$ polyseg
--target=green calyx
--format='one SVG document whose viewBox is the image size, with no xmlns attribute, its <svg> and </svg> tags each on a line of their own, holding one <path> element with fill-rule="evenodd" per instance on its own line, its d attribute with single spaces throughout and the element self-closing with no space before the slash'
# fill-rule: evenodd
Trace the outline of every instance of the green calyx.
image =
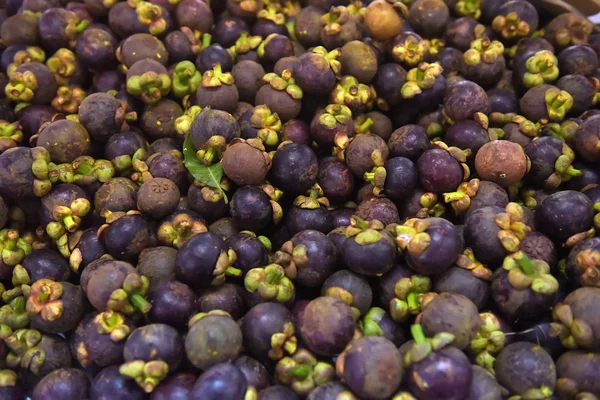
<svg viewBox="0 0 600 400">
<path fill-rule="evenodd" d="M 580 280 L 584 286 L 596 287 L 600 287 L 600 252 L 591 248 L 578 252 L 575 262 L 580 274 Z M 599 203 L 596 203 L 595 208 L 598 208 Z"/>
<path fill-rule="evenodd" d="M 476 363 L 482 367 L 493 373 L 494 369 L 495 357 L 504 347 L 507 342 L 507 338 L 502 330 L 502 326 L 500 321 L 495 314 L 488 312 L 480 313 L 480 317 L 483 322 L 475 338 L 471 341 L 470 348 L 476 356 Z"/>
<path fill-rule="evenodd" d="M 202 77 L 202 87 L 219 87 L 224 84 L 225 85 L 234 85 L 234 79 L 232 73 L 223 73 L 220 62 L 213 65 L 213 70 L 209 70 L 204 73 Z"/>
<path fill-rule="evenodd" d="M 437 77 L 441 76 L 443 69 L 439 63 L 435 63 L 431 64 L 427 63 L 420 63 L 418 67 L 410 70 L 407 74 L 406 81 L 401 90 L 403 98 L 408 99 L 412 98 L 421 93 L 422 91 L 433 87 L 436 81 Z"/>
<path fill-rule="evenodd" d="M 331 104 L 326 107 L 324 112 L 319 116 L 319 124 L 324 127 L 328 129 L 334 129 L 338 123 L 343 125 L 347 125 L 352 119 L 352 112 L 347 106 L 339 104 Z"/>
<path fill-rule="evenodd" d="M 279 361 L 275 368 L 275 374 L 279 382 L 280 382 L 291 388 L 294 392 L 303 397 L 308 395 L 315 387 L 322 385 L 332 380 L 335 375 L 335 370 L 333 366 L 327 363 L 319 361 L 315 356 L 305 349 L 300 349 L 293 356 L 284 358 Z"/>
<path fill-rule="evenodd" d="M 119 342 L 125 339 L 130 334 L 130 329 L 126 322 L 123 314 L 110 310 L 98 314 L 93 320 L 98 333 L 101 334 L 109 335 L 111 340 L 115 342 Z"/>
<path fill-rule="evenodd" d="M 296 84 L 294 79 L 290 70 L 284 70 L 279 77 L 276 73 L 269 73 L 264 76 L 263 80 L 268 83 L 269 83 L 272 88 L 279 91 L 286 91 L 293 99 L 300 100 L 303 96 L 303 92 L 301 88 Z"/>
<path fill-rule="evenodd" d="M 264 184 L 260 186 L 260 187 L 267 196 L 269 196 L 272 209 L 273 213 L 273 220 L 275 224 L 278 224 L 283 216 L 283 209 L 278 201 L 283 195 L 282 191 L 269 184 Z M 278 150 L 290 142 L 286 141 L 281 143 L 278 147 Z"/>
<path fill-rule="evenodd" d="M 492 278 L 492 271 L 486 267 L 481 262 L 477 261 L 472 250 L 470 248 L 466 248 L 464 252 L 458 256 L 456 263 L 457 266 L 463 269 L 468 270 L 476 277 L 483 280 L 490 281 Z"/>
<path fill-rule="evenodd" d="M 253 50 L 256 50 L 262 42 L 262 36 L 250 36 L 247 32 L 243 32 L 236 42 L 234 46 L 229 49 L 237 55 L 241 54 L 245 54 Z"/>
<path fill-rule="evenodd" d="M 39 373 L 46 360 L 46 353 L 36 345 L 42 340 L 42 333 L 33 329 L 20 329 L 11 333 L 9 327 L 3 325 L 1 334 L 5 344 L 7 345 L 10 351 L 6 357 L 6 366 L 12 369 L 22 368 L 35 374 Z"/>
<path fill-rule="evenodd" d="M 77 112 L 81 103 L 86 97 L 86 92 L 82 89 L 78 87 L 60 86 L 57 90 L 57 94 L 55 98 L 51 102 L 52 105 L 57 111 L 68 114 L 73 114 Z"/>
<path fill-rule="evenodd" d="M 293 322 L 286 322 L 281 332 L 274 333 L 271 337 L 271 348 L 268 353 L 268 357 L 272 360 L 277 361 L 284 357 L 285 354 L 293 355 L 296 351 L 298 342 L 295 333 L 295 328 Z"/>
<path fill-rule="evenodd" d="M 260 105 L 255 107 L 250 118 L 250 123 L 253 128 L 258 129 L 257 138 L 263 142 L 265 146 L 274 147 L 279 144 L 279 134 L 282 127 L 282 123 L 277 113 L 273 113 L 267 105 Z"/>
<path fill-rule="evenodd" d="M 557 138 L 567 143 L 573 143 L 575 133 L 579 127 L 579 125 L 576 121 L 572 120 L 566 120 L 559 123 L 551 123 L 545 126 L 547 130 L 551 136 Z"/>
<path fill-rule="evenodd" d="M 330 68 L 332 69 L 335 74 L 339 74 L 341 71 L 341 62 L 338 60 L 341 56 L 341 49 L 335 49 L 328 52 L 326 48 L 322 46 L 318 46 L 314 48 L 313 47 L 312 52 L 322 55 L 326 59 L 329 64 Z"/>
<path fill-rule="evenodd" d="M 386 313 L 384 309 L 377 307 L 373 307 L 365 314 L 363 318 L 359 320 L 358 324 L 364 336 L 383 336 L 383 329 L 379 326 L 379 322 L 385 317 Z"/>
<path fill-rule="evenodd" d="M 55 75 L 58 84 L 63 85 L 68 84 L 68 80 L 75 72 L 77 68 L 77 60 L 75 54 L 70 50 L 65 48 L 61 48 L 54 53 L 47 61 L 46 64 L 49 70 Z"/>
<path fill-rule="evenodd" d="M 523 80 L 525 87 L 530 88 L 541 85 L 545 83 L 553 83 L 559 76 L 558 61 L 555 55 L 550 51 L 544 50 L 538 52 L 526 61 L 526 67 L 527 71 L 524 75 Z"/>
<path fill-rule="evenodd" d="M 120 312 L 126 315 L 132 315 L 138 312 L 145 314 L 149 312 L 152 306 L 145 298 L 149 288 L 150 283 L 147 277 L 139 275 L 136 273 L 131 273 L 125 277 L 121 288 L 112 292 L 107 303 L 107 309 L 110 310 Z"/>
<path fill-rule="evenodd" d="M 414 342 L 406 354 L 404 361 L 405 366 L 408 366 L 414 363 L 417 363 L 423 360 L 431 354 L 431 352 L 440 350 L 449 345 L 454 341 L 455 335 L 448 333 L 438 333 L 432 338 L 427 338 L 424 334 L 422 326 L 418 324 L 411 325 L 411 331 Z"/>
<path fill-rule="evenodd" d="M 471 17 L 475 19 L 479 19 L 481 15 L 481 0 L 459 0 L 456 4 L 454 8 L 455 12 L 459 15 L 465 17 Z"/>
<path fill-rule="evenodd" d="M 405 39 L 394 45 L 391 50 L 393 58 L 398 62 L 402 63 L 410 67 L 415 67 L 424 61 L 429 52 L 429 42 L 419 38 L 412 34 L 407 34 Z"/>
<path fill-rule="evenodd" d="M 18 296 L 13 299 L 7 304 L 6 304 L 0 308 L 0 323 L 9 327 L 13 330 L 26 328 L 29 324 L 29 316 L 26 309 L 26 301 L 24 296 Z"/>
<path fill-rule="evenodd" d="M 441 39 L 433 38 L 435 39 L 426 39 L 425 41 L 427 45 L 428 49 L 428 54 L 432 56 L 437 56 L 441 50 L 445 47 L 445 42 Z M 416 65 L 419 63 L 415 64 Z"/>
<path fill-rule="evenodd" d="M 525 217 L 524 210 L 521 205 L 511 202 L 506 207 L 505 212 L 497 214 L 495 220 L 496 223 L 500 229 L 498 233 L 498 238 L 507 252 L 512 253 L 519 251 L 520 241 L 524 239 L 531 230 L 531 227 L 528 226 L 523 222 Z"/>
<path fill-rule="evenodd" d="M 383 224 L 377 220 L 373 220 L 368 222 L 363 220 L 356 216 L 351 217 L 351 223 L 347 228 L 345 233 L 347 238 L 354 238 L 355 242 L 360 245 L 367 245 L 379 242 L 383 237 L 381 232 L 384 228 Z"/>
<path fill-rule="evenodd" d="M 193 63 L 187 60 L 178 63 L 173 71 L 172 86 L 172 93 L 179 98 L 195 93 L 202 81 L 202 76 Z"/>
<path fill-rule="evenodd" d="M 11 229 L 0 230 L 0 256 L 3 263 L 9 266 L 15 266 L 21 262 L 25 256 L 31 253 L 32 249 L 31 244 L 24 239 L 20 237 L 19 232 Z"/>
<path fill-rule="evenodd" d="M 573 104 L 573 97 L 567 92 L 555 88 L 551 88 L 546 91 L 545 96 L 545 100 L 550 121 L 557 122 L 562 121 L 570 110 Z"/>
<path fill-rule="evenodd" d="M 71 164 L 73 175 L 73 183 L 81 185 L 91 184 L 98 181 L 104 183 L 111 179 L 115 173 L 115 169 L 113 165 L 110 161 L 101 159 L 95 159 L 89 156 L 81 156 L 74 160 Z M 54 177 L 50 176 L 50 180 L 52 181 Z"/>
<path fill-rule="evenodd" d="M 88 214 L 91 209 L 91 205 L 88 199 L 82 198 L 78 198 L 72 202 L 69 206 L 55 206 L 51 213 L 55 221 L 50 223 L 46 227 L 46 232 L 51 238 L 56 240 L 61 236 L 67 233 L 74 233 L 79 227 L 83 218 Z"/>
<path fill-rule="evenodd" d="M 432 284 L 429 277 L 418 275 L 413 276 L 401 279 L 397 281 L 394 287 L 395 298 L 390 301 L 390 316 L 397 322 L 401 322 L 405 321 L 412 315 L 416 315 L 421 312 L 424 296 L 431 291 Z"/>
<path fill-rule="evenodd" d="M 504 53 L 504 47 L 501 42 L 484 37 L 479 39 L 474 40 L 471 44 L 471 48 L 464 53 L 463 58 L 465 63 L 470 66 L 475 66 L 481 63 L 491 64 L 496 62 Z"/>
<path fill-rule="evenodd" d="M 268 5 L 261 10 L 257 12 L 256 17 L 261 19 L 265 19 L 270 21 L 277 25 L 285 25 L 285 16 L 282 12 L 280 4 L 277 1 Z"/>
<path fill-rule="evenodd" d="M 581 347 L 586 348 L 593 345 L 594 341 L 594 332 L 592 326 L 586 321 L 575 317 L 571 306 L 563 303 L 559 303 L 553 307 L 552 315 L 555 322 L 551 323 L 549 334 L 553 337 L 558 337 L 563 345 L 568 349 L 577 349 Z"/>
<path fill-rule="evenodd" d="M 3 369 L 1 370 L 0 371 L 0 387 L 4 388 L 9 387 L 14 387 L 17 385 L 18 379 L 17 373 L 9 369 Z"/>
<path fill-rule="evenodd" d="M 338 6 L 336 7 L 331 7 L 330 11 L 326 14 L 321 17 L 321 24 L 323 27 L 323 31 L 327 36 L 331 36 L 336 35 L 340 33 L 344 24 L 350 20 L 351 16 L 347 8 L 343 6 Z"/>
<path fill-rule="evenodd" d="M 168 374 L 169 370 L 168 364 L 162 360 L 158 360 L 146 362 L 142 360 L 135 360 L 123 364 L 119 369 L 120 374 L 130 379 L 134 379 L 139 386 L 147 393 L 151 393 Z"/>
<path fill-rule="evenodd" d="M 23 139 L 23 134 L 20 123 L 17 121 L 10 123 L 4 120 L 0 120 L 0 140 L 4 139 L 11 140 L 16 144 L 20 143 Z"/>
<path fill-rule="evenodd" d="M 166 221 L 161 224 L 158 230 L 157 235 L 160 241 L 165 244 L 179 249 L 187 240 L 196 235 L 203 232 L 207 232 L 208 230 L 205 224 L 186 213 L 179 213 L 170 221 Z"/>
<path fill-rule="evenodd" d="M 37 79 L 33 72 L 29 71 L 23 72 L 13 72 L 10 76 L 10 80 L 5 89 L 6 96 L 11 100 L 17 102 L 23 102 L 28 103 L 32 101 L 35 95 L 35 91 L 38 87 Z"/>
<path fill-rule="evenodd" d="M 565 143 L 563 143 L 562 154 L 555 162 L 555 172 L 550 175 L 545 181 L 545 185 L 550 188 L 557 188 L 562 182 L 566 182 L 570 180 L 574 177 L 582 175 L 581 171 L 573 167 L 572 164 L 575 159 L 575 152 Z"/>
<path fill-rule="evenodd" d="M 342 77 L 332 91 L 330 95 L 330 101 L 335 104 L 345 105 L 352 109 L 358 106 L 365 106 L 371 108 L 377 97 L 374 87 L 360 83 L 355 77 L 346 75 Z"/>
<path fill-rule="evenodd" d="M 455 212 L 460 215 L 465 213 L 469 209 L 471 201 L 469 200 L 473 197 L 478 193 L 480 181 L 479 179 L 473 179 L 467 182 L 464 182 L 458 187 L 456 192 L 443 193 L 444 200 L 446 203 L 450 203 Z"/>
<path fill-rule="evenodd" d="M 42 335 L 39 331 L 31 329 L 20 329 L 13 332 L 8 326 L 4 325 L 0 329 L 0 335 L 10 350 L 9 354 L 6 357 L 6 366 L 12 369 L 22 368 L 35 374 L 38 374 L 46 359 L 46 353 L 36 345 L 42 340 Z"/>
<path fill-rule="evenodd" d="M 356 134 L 364 134 L 371 133 L 371 129 L 374 125 L 374 121 L 366 115 L 362 113 L 362 115 L 357 116 L 354 121 L 355 131 Z"/>
<path fill-rule="evenodd" d="M 149 32 L 153 35 L 157 36 L 163 34 L 167 26 L 167 21 L 162 17 L 163 11 L 160 6 L 144 1 L 138 1 L 136 7 L 136 12 L 138 16 L 138 21 L 142 24 L 148 26 Z"/>
<path fill-rule="evenodd" d="M 19 51 L 14 54 L 12 63 L 8 65 L 7 70 L 7 75 L 9 76 L 22 64 L 31 62 L 44 63 L 46 59 L 45 51 L 39 47 L 31 46 Z"/>
<path fill-rule="evenodd" d="M 517 395 L 509 397 L 508 400 L 519 400 L 542 399 L 547 399 L 552 397 L 553 393 L 552 389 L 544 385 L 540 386 L 542 387 L 536 388 L 532 388 L 528 390 L 520 395 Z M 585 395 L 578 398 L 582 400 L 586 399 Z M 592 400 L 592 398 L 588 399 Z"/>
<path fill-rule="evenodd" d="M 371 172 L 366 172 L 364 175 L 364 180 L 370 183 L 373 187 L 373 194 L 378 197 L 384 189 L 386 177 L 387 177 L 387 170 L 382 166 L 375 166 Z"/>
<path fill-rule="evenodd" d="M 215 135 L 208 139 L 202 147 L 196 153 L 196 159 L 206 166 L 209 166 L 218 162 L 219 162 L 223 154 L 227 148 L 227 144 L 226 140 L 223 136 Z"/>
<path fill-rule="evenodd" d="M 30 295 L 27 300 L 26 307 L 27 312 L 30 316 L 39 314 L 44 321 L 55 321 L 62 316 L 64 308 L 64 303 L 61 299 L 63 292 L 63 288 L 62 284 L 46 279 L 40 279 L 31 286 Z"/>
<path fill-rule="evenodd" d="M 140 97 L 145 104 L 156 104 L 162 97 L 167 95 L 171 88 L 171 80 L 168 74 L 164 73 L 159 74 L 153 71 L 149 71 L 140 75 L 133 76 L 128 79 L 126 85 L 128 93 L 134 96 Z"/>
<path fill-rule="evenodd" d="M 395 226 L 396 243 L 400 249 L 408 251 L 412 256 L 417 257 L 430 246 L 431 237 L 426 232 L 431 224 L 431 219 L 426 219 L 410 218 L 402 225 Z"/>
<path fill-rule="evenodd" d="M 246 12 L 254 14 L 259 10 L 259 2 L 256 0 L 232 0 L 239 5 L 240 9 Z"/>
<path fill-rule="evenodd" d="M 419 202 L 422 208 L 418 211 L 416 216 L 419 218 L 426 218 L 430 216 L 440 217 L 446 212 L 444 205 L 440 203 L 438 197 L 435 193 L 427 192 L 420 196 Z"/>
<path fill-rule="evenodd" d="M 290 279 L 286 277 L 284 268 L 278 264 L 271 264 L 263 268 L 254 268 L 247 273 L 244 279 L 244 285 L 246 289 L 252 293 L 258 292 L 262 299 L 276 301 L 280 303 L 284 303 L 289 301 L 294 298 L 295 290 L 294 285 Z"/>
<path fill-rule="evenodd" d="M 494 18 L 491 25 L 493 30 L 501 35 L 505 39 L 514 39 L 520 37 L 528 36 L 531 30 L 530 25 L 526 21 L 522 21 L 516 12 L 510 12 L 505 16 L 499 15 Z"/>
<path fill-rule="evenodd" d="M 64 29 L 65 35 L 71 40 L 70 44 L 74 47 L 76 40 L 80 33 L 84 31 L 89 25 L 91 21 L 84 19 L 80 19 L 74 12 L 72 17 Z"/>
<path fill-rule="evenodd" d="M 192 123 L 196 117 L 203 109 L 199 106 L 192 106 L 185 111 L 184 115 L 180 116 L 175 121 L 175 130 L 179 135 L 184 136 L 189 132 Z"/>
<path fill-rule="evenodd" d="M 294 205 L 303 209 L 308 209 L 312 210 L 324 207 L 329 208 L 330 204 L 328 199 L 324 197 L 324 193 L 321 187 L 316 183 L 308 192 L 306 196 L 305 195 L 301 195 L 296 198 L 294 202 Z"/>
<path fill-rule="evenodd" d="M 227 251 L 222 251 L 216 262 L 215 267 L 213 274 L 214 277 L 211 283 L 214 286 L 219 286 L 223 284 L 227 276 L 240 277 L 242 276 L 242 271 L 231 266 L 237 261 L 237 256 L 234 250 L 230 249 Z"/>
<path fill-rule="evenodd" d="M 515 289 L 520 290 L 524 290 L 530 288 L 535 292 L 540 294 L 549 295 L 553 294 L 559 289 L 559 283 L 551 274 L 549 265 L 543 261 L 539 260 L 531 260 L 523 251 L 519 251 L 505 258 L 503 264 L 503 268 L 508 271 L 508 280 Z"/>
</svg>

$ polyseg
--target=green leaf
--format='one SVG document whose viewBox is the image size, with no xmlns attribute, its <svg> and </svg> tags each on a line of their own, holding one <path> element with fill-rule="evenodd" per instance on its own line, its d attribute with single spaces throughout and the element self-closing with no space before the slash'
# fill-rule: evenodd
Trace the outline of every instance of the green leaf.
<svg viewBox="0 0 600 400">
<path fill-rule="evenodd" d="M 187 169 L 195 179 L 210 187 L 220 190 L 222 192 L 224 201 L 227 205 L 228 199 L 225 193 L 220 186 L 220 183 L 223 176 L 223 168 L 221 162 L 208 166 L 201 163 L 196 157 L 196 152 L 190 138 L 188 133 L 184 142 L 183 152 L 184 158 L 184 164 Z"/>
</svg>

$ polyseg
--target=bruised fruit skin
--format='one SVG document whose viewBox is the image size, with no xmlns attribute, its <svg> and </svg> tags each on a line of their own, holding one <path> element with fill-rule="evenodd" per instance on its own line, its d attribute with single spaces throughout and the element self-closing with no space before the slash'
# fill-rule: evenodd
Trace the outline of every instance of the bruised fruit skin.
<svg viewBox="0 0 600 400">
<path fill-rule="evenodd" d="M 72 368 L 63 368 L 52 372 L 43 378 L 35 387 L 31 396 L 32 400 L 40 400 L 55 396 L 66 399 L 84 398 L 88 398 L 91 384 L 89 379 L 83 371 Z"/>
<path fill-rule="evenodd" d="M 382 337 L 366 337 L 353 342 L 349 350 L 345 351 L 342 356 L 343 362 L 342 378 L 352 391 L 363 398 L 384 399 L 392 395 L 401 383 L 404 371 L 401 356 L 393 343 Z"/>
<path fill-rule="evenodd" d="M 352 310 L 348 304 L 338 298 L 326 296 L 327 297 L 320 297 L 310 302 L 303 313 L 299 328 L 304 342 L 310 350 L 317 354 L 325 356 L 338 354 L 343 350 L 353 337 L 356 326 L 353 315 Z"/>
<path fill-rule="evenodd" d="M 475 159 L 475 166 L 477 173 L 481 179 L 490 181 L 498 184 L 503 187 L 507 187 L 518 183 L 525 175 L 529 169 L 529 161 L 521 146 L 515 143 L 504 140 L 497 140 L 484 144 L 477 153 Z"/>
</svg>

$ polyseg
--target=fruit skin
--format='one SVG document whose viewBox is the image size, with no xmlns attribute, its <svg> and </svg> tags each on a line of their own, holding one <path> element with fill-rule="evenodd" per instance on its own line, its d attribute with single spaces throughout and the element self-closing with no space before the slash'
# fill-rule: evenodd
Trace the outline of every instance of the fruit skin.
<svg viewBox="0 0 600 400">
<path fill-rule="evenodd" d="M 222 363 L 214 366 L 203 373 L 196 382 L 192 390 L 192 400 L 232 400 L 243 399 L 247 389 L 247 382 L 245 377 L 238 367 L 229 363 Z"/>
<path fill-rule="evenodd" d="M 438 149 L 434 148 L 424 152 L 418 160 L 416 164 L 419 174 L 419 178 L 422 186 L 425 190 L 438 194 L 455 191 L 463 180 L 464 176 L 464 170 L 460 163 L 456 160 L 446 151 L 442 149 Z"/>
<path fill-rule="evenodd" d="M 467 119 L 472 119 L 475 114 L 479 112 L 487 114 L 490 109 L 490 103 L 487 94 L 480 86 L 473 82 L 464 80 L 449 86 L 443 101 L 444 107 L 444 111 L 449 118 L 456 122 Z"/>
<path fill-rule="evenodd" d="M 545 387 L 552 393 L 556 385 L 556 368 L 554 362 L 548 353 L 540 347 L 532 343 L 524 342 L 516 342 L 506 346 L 496 357 L 495 368 L 496 377 L 499 383 L 509 391 L 511 395 L 522 395 L 530 390 Z"/>
<path fill-rule="evenodd" d="M 434 351 L 424 359 L 416 363 L 411 364 L 407 369 L 406 375 L 407 379 L 407 386 L 419 399 L 430 400 L 438 399 L 442 398 L 447 399 L 458 400 L 463 399 L 470 389 L 473 375 L 472 368 L 469 360 L 463 352 L 454 347 L 446 347 L 438 351 Z"/>
<path fill-rule="evenodd" d="M 374 0 L 367 8 L 365 18 L 365 24 L 370 34 L 374 39 L 384 41 L 392 38 L 401 32 L 403 25 L 403 20 L 394 9 L 392 5 L 385 0 Z"/>
<path fill-rule="evenodd" d="M 590 393 L 597 396 L 600 392 L 600 386 L 594 377 L 599 373 L 600 365 L 600 358 L 597 354 L 578 351 L 568 351 L 560 356 L 556 363 L 557 377 L 557 392 L 566 398 L 571 398 L 575 395 L 584 392 Z"/>
<path fill-rule="evenodd" d="M 299 328 L 303 341 L 310 350 L 318 355 L 327 356 L 338 354 L 343 350 L 353 337 L 356 326 L 350 306 L 338 298 L 326 296 L 317 298 L 308 304 L 302 316 Z"/>
<path fill-rule="evenodd" d="M 452 293 L 442 293 L 437 296 L 426 306 L 421 315 L 420 322 L 426 335 L 431 336 L 444 332 L 453 334 L 455 337 L 453 344 L 460 349 L 465 349 L 475 337 L 482 323 L 478 310 L 474 303 L 466 297 L 460 294 Z"/>
<path fill-rule="evenodd" d="M 344 381 L 354 393 L 362 397 L 372 399 L 385 399 L 392 395 L 401 383 L 404 372 L 401 356 L 393 343 L 382 337 L 363 337 L 352 343 L 351 348 L 343 353 L 343 368 L 342 377 Z"/>
<path fill-rule="evenodd" d="M 504 140 L 497 140 L 484 144 L 477 153 L 475 159 L 475 167 L 480 179 L 494 182 L 503 187 L 508 187 L 517 183 L 523 178 L 529 169 L 529 161 L 521 146 L 515 143 Z"/>
<path fill-rule="evenodd" d="M 127 339 L 123 352 L 124 360 L 127 361 L 141 360 L 146 361 L 161 360 L 168 364 L 169 370 L 175 371 L 182 361 L 184 352 L 182 340 L 179 333 L 171 326 L 164 324 L 149 324 L 133 331 Z"/>
<path fill-rule="evenodd" d="M 434 290 L 439 293 L 447 292 L 461 294 L 470 299 L 476 306 L 480 310 L 484 309 L 488 303 L 490 296 L 490 287 L 489 283 L 473 275 L 472 272 L 459 267 L 451 267 L 442 274 L 436 277 L 434 284 Z"/>
<path fill-rule="evenodd" d="M 591 201 L 583 194 L 579 192 L 567 190 L 550 195 L 546 198 L 538 208 L 536 214 L 536 225 L 539 230 L 547 235 L 552 239 L 559 242 L 564 242 L 577 233 L 584 232 L 591 228 L 593 217 L 593 209 Z"/>
<path fill-rule="evenodd" d="M 279 149 L 273 158 L 271 170 L 268 175 L 270 182 L 280 189 L 288 196 L 296 196 L 304 193 L 310 189 L 316 180 L 318 172 L 318 161 L 316 156 L 312 149 L 308 146 L 294 143 L 290 143 Z"/>
<path fill-rule="evenodd" d="M 243 340 L 241 330 L 233 319 L 225 315 L 212 315 L 208 314 L 192 325 L 187 334 L 185 340 L 185 350 L 188 360 L 196 367 L 202 370 L 206 370 L 215 365 L 224 362 L 234 360 L 242 350 L 242 344 Z"/>
<path fill-rule="evenodd" d="M 118 400 L 143 400 L 147 398 L 146 394 L 137 384 L 134 380 L 122 376 L 119 371 L 119 366 L 109 366 L 100 371 L 93 380 L 90 394 L 92 399 L 103 400 L 113 399 Z"/>
<path fill-rule="evenodd" d="M 182 400 L 190 398 L 192 389 L 196 380 L 196 376 L 189 373 L 179 373 L 179 374 L 168 377 L 161 382 L 157 388 L 152 391 L 152 400 Z"/>
<path fill-rule="evenodd" d="M 89 398 L 90 384 L 89 379 L 84 372 L 73 368 L 63 368 L 54 371 L 43 378 L 35 387 L 31 396 L 31 400 L 42 400 L 50 398 L 77 399 Z"/>
</svg>

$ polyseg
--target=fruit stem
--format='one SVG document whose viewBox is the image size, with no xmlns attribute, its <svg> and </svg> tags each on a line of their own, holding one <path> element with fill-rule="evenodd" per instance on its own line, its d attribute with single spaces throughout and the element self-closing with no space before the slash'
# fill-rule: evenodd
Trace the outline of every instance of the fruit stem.
<svg viewBox="0 0 600 400">
<path fill-rule="evenodd" d="M 534 266 L 530 259 L 526 254 L 522 253 L 517 257 L 516 257 L 518 264 L 527 275 L 533 275 L 535 271 L 534 270 Z"/>
<path fill-rule="evenodd" d="M 414 310 L 419 308 L 419 303 L 417 298 L 417 294 L 413 292 L 409 292 L 409 293 L 406 300 L 409 307 L 409 309 L 410 309 Z"/>
<path fill-rule="evenodd" d="M 232 267 L 228 267 L 225 274 L 229 276 L 239 277 L 242 275 L 242 271 L 239 269 Z"/>
<path fill-rule="evenodd" d="M 289 375 L 290 375 L 298 380 L 302 381 L 306 380 L 309 376 L 311 371 L 310 367 L 309 367 L 305 365 L 299 365 L 292 368 L 287 371 Z"/>
<path fill-rule="evenodd" d="M 422 326 L 419 324 L 415 324 L 411 326 L 411 333 L 416 344 L 420 344 L 425 343 L 426 339 Z"/>
<path fill-rule="evenodd" d="M 150 311 L 152 305 L 147 301 L 139 294 L 134 294 L 129 297 L 130 302 L 133 306 L 140 311 L 145 314 Z"/>
<path fill-rule="evenodd" d="M 578 169 L 574 168 L 573 166 L 569 166 L 563 173 L 569 176 L 575 177 L 576 176 L 581 176 L 582 174 L 582 172 Z"/>
</svg>

